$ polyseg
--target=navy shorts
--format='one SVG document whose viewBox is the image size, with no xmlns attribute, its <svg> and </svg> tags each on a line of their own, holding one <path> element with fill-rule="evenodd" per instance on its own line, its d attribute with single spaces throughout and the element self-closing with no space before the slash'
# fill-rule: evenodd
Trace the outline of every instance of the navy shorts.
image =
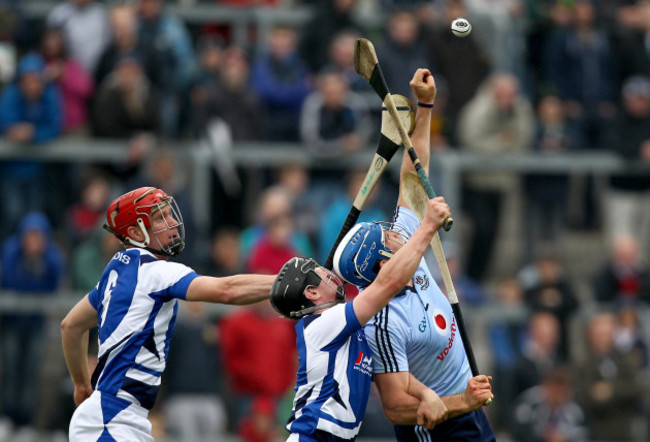
<svg viewBox="0 0 650 442">
<path fill-rule="evenodd" d="M 394 428 L 397 441 L 402 442 L 413 441 L 422 442 L 445 441 L 471 441 L 490 442 L 497 441 L 485 414 L 483 410 L 479 409 L 472 412 L 457 416 L 435 426 L 432 430 L 428 430 L 420 426 L 412 426 L 396 425 Z"/>
</svg>

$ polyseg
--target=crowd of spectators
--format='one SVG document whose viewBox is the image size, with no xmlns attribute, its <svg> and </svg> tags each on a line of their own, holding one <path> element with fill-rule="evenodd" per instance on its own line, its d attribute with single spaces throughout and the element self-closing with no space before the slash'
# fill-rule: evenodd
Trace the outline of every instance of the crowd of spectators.
<svg viewBox="0 0 650 442">
<path fill-rule="evenodd" d="M 52 297 L 63 290 L 87 291 L 95 285 L 108 259 L 121 247 L 114 237 L 101 230 L 105 210 L 112 198 L 135 186 L 154 185 L 175 196 L 188 224 L 188 253 L 180 257 L 206 274 L 226 275 L 242 271 L 274 273 L 294 254 L 325 259 L 364 174 L 353 169 L 313 168 L 296 163 L 255 171 L 256 179 L 222 159 L 213 172 L 209 238 L 193 238 L 193 198 L 183 160 L 187 153 L 173 146 L 193 141 L 236 149 L 238 142 L 296 143 L 322 164 L 347 154 L 371 149 L 378 138 L 381 111 L 375 94 L 353 69 L 353 46 L 359 36 L 373 39 L 391 92 L 409 96 L 408 80 L 416 67 L 428 67 L 435 75 L 438 91 L 431 127 L 432 150 L 515 155 L 594 151 L 611 152 L 635 166 L 650 163 L 650 0 L 444 0 L 220 1 L 220 7 L 309 8 L 310 18 L 300 24 L 279 20 L 259 39 L 254 28 L 248 45 L 239 44 L 228 27 L 185 21 L 171 13 L 165 0 L 108 1 L 78 0 L 55 1 L 43 21 L 30 16 L 18 0 L 0 0 L 0 149 L 33 146 L 46 151 L 49 141 L 83 140 L 90 148 L 100 138 L 128 147 L 125 158 L 109 164 L 53 163 L 32 159 L 0 161 L 0 192 L 3 212 L 0 222 L 0 291 Z M 648 386 L 650 328 L 641 320 L 650 310 L 650 180 L 646 171 L 608 177 L 603 190 L 588 176 L 478 172 L 463 176 L 463 214 L 468 224 L 461 243 L 445 245 L 460 300 L 474 315 L 494 312 L 486 331 L 480 367 L 494 376 L 495 402 L 487 411 L 497 434 L 519 440 L 642 440 L 650 437 Z M 199 308 L 180 312 L 159 406 L 152 415 L 156 434 L 193 441 L 231 432 L 248 441 L 269 441 L 281 436 L 293 384 L 295 357 L 293 330 L 263 304 L 214 317 Z M 48 411 L 37 405 L 46 388 L 71 404 L 71 387 L 63 380 L 46 386 L 40 373 L 50 318 L 18 310 L 0 313 L 0 438 L 20 429 L 65 430 L 70 415 L 68 406 Z M 505 207 L 522 194 L 522 255 L 518 265 L 502 276 L 492 272 Z M 602 256 L 587 278 L 577 279 L 562 260 L 563 245 L 571 229 L 602 234 Z M 361 437 L 383 437 L 386 423 L 373 395 Z M 362 215 L 366 219 L 389 219 L 392 209 L 376 191 Z M 448 24 L 459 15 L 469 18 L 475 31 L 464 39 L 452 36 Z M 389 176 L 381 184 L 381 196 L 397 191 Z M 254 183 L 265 190 L 254 197 L 244 191 Z M 570 217 L 578 205 L 581 217 Z M 196 1 L 178 1 L 188 8 Z"/>
</svg>

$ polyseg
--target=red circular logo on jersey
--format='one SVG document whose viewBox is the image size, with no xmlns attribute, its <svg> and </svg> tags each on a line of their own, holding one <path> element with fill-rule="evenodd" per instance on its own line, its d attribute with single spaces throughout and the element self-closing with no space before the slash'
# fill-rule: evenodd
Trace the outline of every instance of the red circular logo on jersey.
<svg viewBox="0 0 650 442">
<path fill-rule="evenodd" d="M 447 326 L 445 318 L 440 314 L 437 314 L 434 319 L 436 324 L 439 328 L 444 330 Z"/>
</svg>

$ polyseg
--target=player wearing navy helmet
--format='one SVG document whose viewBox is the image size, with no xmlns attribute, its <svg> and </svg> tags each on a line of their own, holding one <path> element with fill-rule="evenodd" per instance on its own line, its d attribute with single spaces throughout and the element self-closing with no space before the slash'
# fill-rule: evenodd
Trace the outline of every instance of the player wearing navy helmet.
<svg viewBox="0 0 650 442">
<path fill-rule="evenodd" d="M 185 265 L 168 261 L 169 257 L 176 255 L 184 249 L 184 232 L 182 216 L 173 198 L 155 187 L 143 187 L 127 193 L 116 199 L 107 210 L 105 228 L 121 240 L 126 250 L 115 254 L 106 267 L 96 287 L 71 309 L 62 322 L 62 343 L 67 366 L 74 384 L 74 400 L 77 408 L 71 420 L 69 431 L 70 441 L 118 440 L 123 441 L 153 441 L 148 413 L 153 406 L 160 386 L 161 376 L 164 371 L 179 300 L 212 302 L 230 304 L 247 304 L 266 299 L 274 279 L 274 275 L 240 275 L 218 278 L 199 275 Z M 97 326 L 99 341 L 98 362 L 91 379 L 87 355 L 89 330 Z"/>
<path fill-rule="evenodd" d="M 378 273 L 371 284 L 351 302 L 345 303 L 345 295 L 342 282 L 334 273 L 320 266 L 312 259 L 292 258 L 281 269 L 271 289 L 270 299 L 274 308 L 287 318 L 296 319 L 297 347 L 299 357 L 296 390 L 292 412 L 286 427 L 291 433 L 288 441 L 353 441 L 358 434 L 368 398 L 373 367 L 373 359 L 362 329 L 364 324 L 378 312 L 412 277 L 433 235 L 449 215 L 449 208 L 441 197 L 428 202 L 425 219 L 410 239 Z M 417 411 L 418 423 L 429 428 L 446 417 L 446 409 L 436 394 L 419 383 L 414 385 L 410 393 L 419 399 L 421 406 Z M 367 229 L 381 235 L 381 230 Z"/>
<path fill-rule="evenodd" d="M 394 426 L 397 441 L 465 440 L 488 441 L 496 439 L 481 407 L 492 395 L 489 375 L 472 376 L 450 304 L 435 282 L 423 258 L 412 277 L 396 296 L 363 327 L 372 352 L 374 367 L 374 379 L 378 388 L 385 413 Z M 341 243 L 335 257 L 334 267 L 345 280 L 361 288 L 361 297 L 377 276 L 377 271 L 395 259 L 389 256 L 400 249 L 401 241 L 394 227 L 376 224 L 370 227 L 361 226 L 352 231 Z M 410 84 L 419 102 L 426 105 L 418 107 L 415 128 L 411 138 L 424 170 L 428 172 L 431 107 L 436 95 L 435 82 L 428 69 L 418 69 Z M 446 405 L 448 419 L 432 428 L 424 428 L 416 417 L 422 401 L 410 393 L 414 383 L 419 383 L 436 392 Z M 394 223 L 400 226 L 400 232 L 412 233 L 418 229 L 419 221 L 403 199 L 401 187 Z M 401 175 L 416 171 L 406 151 L 402 160 Z"/>
</svg>

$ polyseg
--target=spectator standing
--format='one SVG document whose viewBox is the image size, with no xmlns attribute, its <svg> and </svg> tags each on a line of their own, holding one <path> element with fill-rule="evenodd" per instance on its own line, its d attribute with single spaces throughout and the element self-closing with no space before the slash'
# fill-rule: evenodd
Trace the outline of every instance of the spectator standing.
<svg viewBox="0 0 650 442">
<path fill-rule="evenodd" d="M 227 48 L 222 51 L 211 44 L 201 52 L 202 68 L 202 80 L 192 89 L 192 132 L 199 137 L 204 137 L 213 119 L 221 119 L 228 125 L 233 141 L 242 141 L 261 140 L 265 139 L 268 129 L 267 124 L 268 116 L 265 111 L 260 96 L 250 87 L 251 81 L 250 72 L 251 68 L 249 58 L 243 49 L 233 46 Z M 217 57 L 216 51 L 221 52 Z M 214 60 L 218 57 L 219 61 Z"/>
<path fill-rule="evenodd" d="M 238 229 L 234 227 L 222 227 L 214 233 L 211 244 L 209 262 L 204 273 L 216 276 L 226 276 L 243 272 L 244 268 L 243 262 L 240 251 L 240 233 Z"/>
<path fill-rule="evenodd" d="M 224 366 L 232 399 L 232 408 L 233 424 L 238 425 L 245 416 L 250 416 L 254 399 L 265 397 L 272 402 L 277 411 L 281 400 L 295 384 L 296 360 L 295 332 L 291 323 L 279 317 L 267 301 L 252 306 L 235 310 L 227 314 L 220 319 L 218 326 L 219 343 L 221 347 Z M 277 426 L 277 420 L 274 415 L 274 421 Z"/>
<path fill-rule="evenodd" d="M 520 397 L 515 405 L 514 419 L 511 420 L 512 436 L 515 440 L 524 440 L 534 442 L 565 441 L 587 441 L 589 434 L 585 413 L 581 406 L 573 399 L 573 376 L 568 368 L 558 367 L 547 373 L 539 384 L 525 391 Z"/>
<path fill-rule="evenodd" d="M 560 327 L 559 334 L 559 356 L 564 361 L 568 361 L 571 354 L 569 345 L 570 339 L 570 324 L 574 314 L 580 305 L 562 264 L 551 252 L 538 257 L 533 264 L 522 269 L 519 276 L 525 291 L 524 296 L 525 302 L 532 312 L 542 311 L 551 313 L 557 318 Z"/>
<path fill-rule="evenodd" d="M 480 85 L 484 82 L 489 74 L 491 66 L 491 60 L 478 44 L 476 34 L 473 33 L 463 38 L 456 37 L 449 30 L 451 22 L 458 17 L 466 17 L 466 9 L 462 0 L 447 1 L 444 7 L 443 23 L 429 23 L 423 30 L 423 36 L 427 60 L 427 65 L 431 66 L 436 73 L 438 84 L 443 78 L 447 89 L 444 112 L 451 122 L 449 133 L 452 138 L 449 143 L 453 146 L 457 146 L 454 130 L 460 110 L 473 98 Z M 439 100 L 438 95 L 436 105 Z"/>
<path fill-rule="evenodd" d="M 387 28 L 382 40 L 377 46 L 377 52 L 379 60 L 390 60 L 390 63 L 382 63 L 382 70 L 392 93 L 400 94 L 412 99 L 413 94 L 408 85 L 411 79 L 411 73 L 419 68 L 428 66 L 426 54 L 421 38 L 420 23 L 414 12 L 409 9 L 399 9 L 389 14 Z"/>
<path fill-rule="evenodd" d="M 617 311 L 617 318 L 616 327 L 614 333 L 614 342 L 616 350 L 630 359 L 636 370 L 647 370 L 649 361 L 650 350 L 638 310 L 638 305 L 634 303 L 623 303 Z"/>
<path fill-rule="evenodd" d="M 341 73 L 333 70 L 328 70 L 320 73 L 316 79 L 316 89 L 305 100 L 300 117 L 300 125 L 301 139 L 308 149 L 318 156 L 327 157 L 339 157 L 367 148 L 371 130 L 373 128 L 366 100 L 361 96 L 349 89 L 349 85 Z"/>
<path fill-rule="evenodd" d="M 459 117 L 458 138 L 463 149 L 474 153 L 486 155 L 515 154 L 528 151 L 533 137 L 535 117 L 531 103 L 520 91 L 518 80 L 513 75 L 500 73 L 491 76 L 478 91 L 475 97 L 463 108 Z M 515 175 L 505 172 L 473 172 L 466 177 L 463 199 L 464 208 L 473 223 L 473 231 L 468 253 L 467 271 L 468 275 L 479 282 L 483 280 L 492 254 L 501 219 L 502 207 L 505 197 L 517 191 L 519 181 Z"/>
<path fill-rule="evenodd" d="M 63 107 L 63 130 L 67 133 L 77 132 L 85 128 L 88 118 L 88 108 L 89 100 L 94 91 L 94 82 L 90 75 L 80 63 L 68 56 L 64 38 L 60 29 L 52 28 L 46 30 L 42 38 L 41 52 L 46 63 L 44 73 L 45 80 L 59 86 Z"/>
<path fill-rule="evenodd" d="M 70 58 L 80 63 L 87 73 L 93 73 L 103 50 L 108 45 L 111 38 L 107 14 L 103 4 L 92 0 L 67 0 L 54 7 L 47 17 L 46 22 L 47 27 L 60 28 L 64 35 Z"/>
<path fill-rule="evenodd" d="M 650 55 L 648 52 L 648 44 L 647 37 L 650 32 L 650 2 L 646 0 L 638 0 L 631 4 L 614 9 L 617 16 L 617 26 L 614 33 L 615 39 L 614 51 L 619 56 L 619 65 L 618 67 L 620 79 L 625 79 L 633 76 L 640 75 L 646 77 L 650 77 Z"/>
<path fill-rule="evenodd" d="M 639 238 L 641 246 L 641 254 L 644 259 L 650 259 L 650 177 L 647 171 L 634 175 L 622 175 L 616 174 L 610 177 L 609 188 L 605 194 L 605 229 L 608 241 L 619 235 L 633 235 Z M 607 140 L 607 147 L 630 165 L 644 165 L 650 168 L 650 77 L 634 76 L 626 80 L 622 88 L 622 109 L 610 126 L 611 131 Z"/>
<path fill-rule="evenodd" d="M 164 61 L 161 53 L 150 47 L 146 47 L 140 40 L 138 33 L 138 25 L 137 12 L 134 6 L 128 3 L 114 5 L 110 11 L 110 24 L 112 39 L 110 43 L 103 51 L 93 74 L 97 85 L 102 84 L 106 77 L 112 72 L 119 61 L 126 56 L 133 56 L 140 59 L 147 77 L 156 85 L 160 83 L 159 79 L 165 68 Z"/>
<path fill-rule="evenodd" d="M 512 379 L 517 362 L 521 357 L 521 349 L 524 344 L 526 333 L 526 323 L 529 315 L 524 302 L 524 291 L 516 277 L 510 276 L 501 279 L 497 282 L 494 292 L 494 305 L 501 314 L 491 322 L 488 329 L 493 368 L 495 380 L 493 385 L 495 397 L 501 398 L 493 404 L 494 408 L 488 411 L 496 431 L 507 430 L 512 412 L 514 402 L 518 393 Z"/>
<path fill-rule="evenodd" d="M 596 16 L 593 0 L 580 0 L 575 2 L 571 11 L 571 19 L 568 26 L 555 28 L 549 36 L 543 49 L 546 80 L 553 86 L 564 103 L 569 118 L 576 120 L 587 148 L 598 148 L 606 124 L 614 115 L 617 92 L 617 80 L 611 67 L 617 64 L 609 34 L 596 22 Z"/>
<path fill-rule="evenodd" d="M 255 273 L 273 274 L 277 273 L 281 269 L 283 264 L 297 254 L 291 243 L 291 239 L 294 228 L 294 223 L 292 217 L 288 214 L 283 214 L 269 220 L 265 226 L 265 231 L 263 235 L 252 248 L 247 264 L 248 270 Z"/>
<path fill-rule="evenodd" d="M 241 232 L 241 255 L 245 261 L 254 247 L 265 234 L 266 228 L 273 219 L 278 219 L 284 216 L 291 216 L 292 212 L 292 204 L 291 195 L 287 189 L 276 185 L 266 188 L 259 196 L 256 206 L 255 221 Z M 291 236 L 291 245 L 301 256 L 309 256 L 313 255 L 313 248 L 308 236 L 303 231 L 295 230 Z"/>
<path fill-rule="evenodd" d="M 71 281 L 72 288 L 79 290 L 90 290 L 94 287 L 101 276 L 105 267 L 104 263 L 110 260 L 115 254 L 123 249 L 118 239 L 113 235 L 108 233 L 98 224 L 87 239 L 76 247 L 72 252 Z"/>
<path fill-rule="evenodd" d="M 0 395 L 2 399 L 2 413 L 9 417 L 18 427 L 34 425 L 34 413 L 39 396 L 42 361 L 42 356 L 45 350 L 45 316 L 40 313 L 4 313 L 0 318 L 0 347 L 2 351 L 3 368 Z M 28 212 L 22 219 L 14 234 L 6 240 L 2 246 L 0 258 L 2 273 L 0 280 L 0 289 L 13 292 L 17 295 L 44 296 L 44 298 L 54 296 L 63 283 L 65 272 L 65 259 L 62 251 L 52 240 L 51 224 L 42 212 Z"/>
<path fill-rule="evenodd" d="M 525 224 L 526 237 L 525 260 L 529 262 L 542 251 L 542 247 L 557 245 L 567 221 L 567 211 L 569 192 L 569 177 L 564 175 L 536 174 L 526 174 L 524 178 L 525 206 L 527 222 Z M 545 155 L 558 155 L 583 148 L 579 133 L 574 124 L 566 118 L 565 111 L 561 100 L 556 95 L 546 95 L 538 101 L 535 134 L 532 147 L 533 151 Z"/>
<path fill-rule="evenodd" d="M 295 123 L 299 118 L 303 102 L 311 90 L 311 82 L 307 65 L 298 52 L 297 31 L 289 26 L 278 25 L 271 30 L 265 52 L 257 55 L 254 60 L 252 66 L 250 86 L 255 90 L 260 97 L 268 115 L 269 132 L 268 137 L 269 141 L 299 141 L 299 130 Z"/>
<path fill-rule="evenodd" d="M 44 76 L 45 63 L 41 56 L 35 53 L 29 53 L 20 60 L 15 81 L 7 85 L 0 96 L 0 131 L 6 140 L 20 145 L 45 143 L 54 139 L 60 135 L 62 127 L 62 116 L 63 112 L 60 92 L 57 86 L 46 82 Z M 3 231 L 8 232 L 14 230 L 20 217 L 30 210 L 43 210 L 46 204 L 44 190 L 46 181 L 46 166 L 37 161 L 10 161 L 2 164 L 0 175 L 0 187 L 4 196 Z"/>
<path fill-rule="evenodd" d="M 139 59 L 133 56 L 124 56 L 116 65 L 114 70 L 104 81 L 100 86 L 94 101 L 92 119 L 93 132 L 95 136 L 102 138 L 115 138 L 128 140 L 129 150 L 128 156 L 123 163 L 117 164 L 108 168 L 108 172 L 114 177 L 123 181 L 136 176 L 148 150 L 152 148 L 154 141 L 153 136 L 159 133 L 161 125 L 158 113 L 151 111 L 159 108 L 159 96 L 146 75 Z"/>
<path fill-rule="evenodd" d="M 108 179 L 100 173 L 92 172 L 81 186 L 80 198 L 68 209 L 67 214 L 66 232 L 70 246 L 75 247 L 80 243 L 89 238 L 92 234 L 102 223 L 105 207 L 108 205 L 111 194 L 111 188 Z"/>
<path fill-rule="evenodd" d="M 619 352 L 615 346 L 615 338 L 616 316 L 612 313 L 600 313 L 593 316 L 587 324 L 585 338 L 588 351 L 585 358 L 577 369 L 580 375 L 577 381 L 578 393 L 578 401 L 585 411 L 591 428 L 591 437 L 595 440 L 638 440 L 638 436 L 634 431 L 636 421 L 640 416 L 638 412 L 642 397 L 642 387 L 632 360 Z"/>
<path fill-rule="evenodd" d="M 323 68 L 332 68 L 340 72 L 345 78 L 351 90 L 357 92 L 366 93 L 375 99 L 375 95 L 367 81 L 357 74 L 354 65 L 354 53 L 357 39 L 363 36 L 357 31 L 345 29 L 336 34 L 330 43 L 328 49 L 328 56 L 327 63 Z"/>
<path fill-rule="evenodd" d="M 610 303 L 641 302 L 650 303 L 650 272 L 640 256 L 640 246 L 637 238 L 627 235 L 614 239 L 610 247 L 609 256 L 604 264 L 598 269 L 593 278 L 593 288 L 594 298 L 597 302 Z"/>
<path fill-rule="evenodd" d="M 343 31 L 354 31 L 362 34 L 363 29 L 357 22 L 354 16 L 357 0 L 334 0 L 325 2 L 313 2 L 314 12 L 313 16 L 303 27 L 299 41 L 299 51 L 301 58 L 306 61 L 310 72 L 317 73 L 328 64 L 327 56 L 329 47 L 334 36 Z"/>
<path fill-rule="evenodd" d="M 161 69 L 155 83 L 161 94 L 160 107 L 154 107 L 150 109 L 160 109 L 163 134 L 168 137 L 174 137 L 179 135 L 184 121 L 187 106 L 186 95 L 197 74 L 197 64 L 191 37 L 184 24 L 179 18 L 164 10 L 164 0 L 138 0 L 138 19 L 139 41 L 145 53 L 157 53 L 156 57 L 162 61 Z"/>
<path fill-rule="evenodd" d="M 515 398 L 526 390 L 540 384 L 545 377 L 561 362 L 559 353 L 560 331 L 560 323 L 552 313 L 546 312 L 532 313 L 528 320 L 527 332 L 524 338 L 520 354 L 515 362 L 511 380 L 514 386 L 514 392 Z"/>
</svg>

